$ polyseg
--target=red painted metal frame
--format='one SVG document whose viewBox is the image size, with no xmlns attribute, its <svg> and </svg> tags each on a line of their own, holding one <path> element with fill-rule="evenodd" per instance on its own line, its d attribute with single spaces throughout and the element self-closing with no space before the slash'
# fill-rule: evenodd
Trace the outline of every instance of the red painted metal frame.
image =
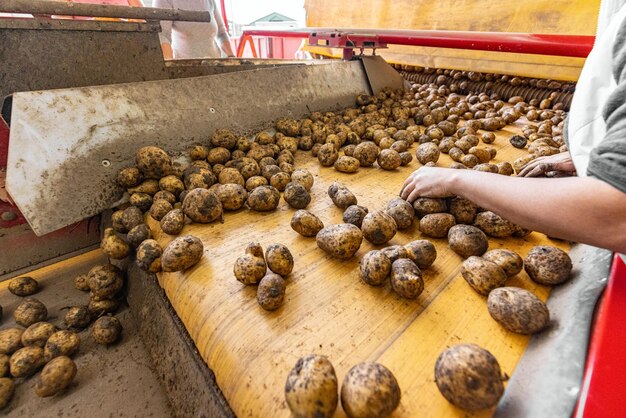
<svg viewBox="0 0 626 418">
<path fill-rule="evenodd" d="M 390 44 L 445 48 L 476 50 L 560 56 L 586 58 L 594 45 L 595 36 L 519 33 L 456 31 L 422 30 L 405 30 L 357 29 L 307 28 L 305 29 L 283 30 L 275 30 L 257 29 L 244 31 L 242 37 L 260 36 L 294 38 L 308 38 L 312 33 L 327 32 L 340 32 L 352 35 L 371 36 L 376 36 L 380 42 Z"/>
</svg>

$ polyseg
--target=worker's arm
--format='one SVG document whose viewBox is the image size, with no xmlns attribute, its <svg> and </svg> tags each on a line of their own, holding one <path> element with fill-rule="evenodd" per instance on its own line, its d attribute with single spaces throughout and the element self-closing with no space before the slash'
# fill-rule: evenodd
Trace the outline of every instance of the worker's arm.
<svg viewBox="0 0 626 418">
<path fill-rule="evenodd" d="M 549 178 L 526 178 L 512 177 L 472 170 L 459 170 L 443 168 L 423 167 L 407 178 L 401 196 L 411 202 L 419 196 L 440 197 L 458 195 L 523 227 L 557 237 L 626 253 L 626 193 L 601 180 L 589 177 Z"/>
<path fill-rule="evenodd" d="M 173 59 L 173 53 L 171 45 L 172 37 L 172 28 L 173 22 L 169 21 L 161 21 L 161 32 L 159 36 L 164 59 L 169 60 Z M 154 0 L 153 7 L 158 8 L 165 8 L 174 9 L 173 0 Z"/>
<path fill-rule="evenodd" d="M 216 1 L 213 2 L 214 10 L 214 15 L 218 29 L 216 37 L 216 43 L 221 49 L 227 57 L 235 57 L 230 40 L 228 33 L 225 26 L 220 7 L 218 6 Z"/>
</svg>

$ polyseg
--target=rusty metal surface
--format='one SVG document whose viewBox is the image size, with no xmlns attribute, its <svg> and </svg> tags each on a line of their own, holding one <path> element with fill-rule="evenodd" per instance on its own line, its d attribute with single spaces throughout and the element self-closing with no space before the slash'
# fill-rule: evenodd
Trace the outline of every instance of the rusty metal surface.
<svg viewBox="0 0 626 418">
<path fill-rule="evenodd" d="M 168 396 L 175 417 L 202 417 L 231 418 L 235 417 L 217 384 L 215 376 L 201 358 L 192 340 L 160 287 L 154 274 L 147 273 L 138 268 L 135 263 L 131 263 L 128 269 L 128 291 L 127 300 L 136 323 L 142 341 L 153 361 L 153 365 Z"/>
<path fill-rule="evenodd" d="M 148 145 L 159 146 L 174 154 L 184 151 L 197 142 L 207 141 L 212 132 L 225 126 L 240 134 L 248 134 L 268 126 L 268 122 L 284 116 L 300 117 L 313 111 L 335 109 L 351 105 L 356 94 L 370 90 L 360 62 L 337 62 L 329 65 L 286 67 L 246 71 L 203 77 L 48 91 L 18 93 L 14 94 L 7 178 L 7 189 L 35 232 L 41 235 L 98 213 L 109 207 L 121 198 L 123 191 L 115 185 L 114 179 L 118 169 L 134 163 L 135 149 Z"/>
<path fill-rule="evenodd" d="M 570 254 L 574 265 L 573 278 L 568 282 L 553 289 L 547 303 L 551 317 L 551 323 L 549 329 L 533 337 L 517 367 L 497 408 L 495 417 L 500 418 L 549 417 L 554 418 L 567 418 L 571 417 L 580 393 L 582 382 L 589 338 L 595 306 L 599 296 L 605 287 L 608 279 L 612 256 L 611 251 L 579 244 L 572 247 Z"/>
<path fill-rule="evenodd" d="M 198 22 L 210 22 L 211 18 L 210 13 L 206 11 L 196 11 L 176 9 L 166 9 L 147 7 L 135 7 L 112 5 L 65 2 L 61 1 L 35 0 L 3 0 L 0 3 L 0 12 L 22 14 L 55 15 L 83 16 L 94 17 L 140 19 L 153 20 L 187 21 Z"/>
</svg>

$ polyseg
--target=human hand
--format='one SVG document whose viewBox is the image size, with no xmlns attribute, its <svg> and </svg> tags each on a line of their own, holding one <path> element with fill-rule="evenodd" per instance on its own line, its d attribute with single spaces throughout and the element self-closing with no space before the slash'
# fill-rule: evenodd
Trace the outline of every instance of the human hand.
<svg viewBox="0 0 626 418">
<path fill-rule="evenodd" d="M 527 163 L 517 175 L 519 177 L 536 177 L 545 176 L 549 173 L 558 176 L 573 176 L 577 174 L 569 152 L 563 152 L 555 155 L 540 157 Z"/>
<path fill-rule="evenodd" d="M 411 203 L 419 197 L 446 197 L 452 195 L 451 186 L 451 181 L 453 177 L 459 170 L 455 170 L 451 169 L 434 167 L 422 167 L 408 176 L 403 185 L 400 195 L 403 199 Z"/>
</svg>

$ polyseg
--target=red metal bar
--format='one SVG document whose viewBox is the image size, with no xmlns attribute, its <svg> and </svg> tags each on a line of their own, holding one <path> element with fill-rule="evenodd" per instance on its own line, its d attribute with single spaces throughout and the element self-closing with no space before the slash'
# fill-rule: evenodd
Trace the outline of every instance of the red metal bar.
<svg viewBox="0 0 626 418">
<path fill-rule="evenodd" d="M 427 30 L 409 30 L 405 31 L 369 29 L 305 28 L 307 29 L 283 30 L 271 30 L 257 29 L 244 31 L 243 35 L 258 36 L 268 36 L 288 38 L 308 38 L 311 33 L 336 31 L 356 35 L 376 35 L 380 41 L 390 44 L 431 47 L 491 51 L 575 57 L 586 58 L 592 48 L 595 36 L 517 33 L 493 32 L 451 31 Z"/>
<path fill-rule="evenodd" d="M 221 6 L 221 11 L 222 17 L 226 30 L 227 33 L 229 33 L 229 26 L 227 17 L 226 12 L 225 4 L 225 0 L 220 0 Z"/>
</svg>

